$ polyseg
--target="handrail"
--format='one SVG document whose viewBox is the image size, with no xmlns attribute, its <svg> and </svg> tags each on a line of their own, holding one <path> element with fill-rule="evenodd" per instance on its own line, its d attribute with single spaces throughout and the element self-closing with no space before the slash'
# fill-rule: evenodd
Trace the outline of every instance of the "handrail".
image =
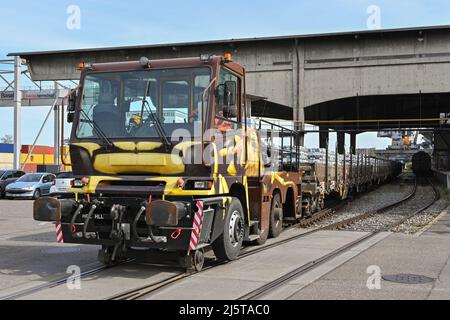
<svg viewBox="0 0 450 320">
<path fill-rule="evenodd" d="M 205 118 L 204 105 L 204 101 L 206 97 L 206 93 L 210 90 L 211 86 L 216 82 L 217 77 L 215 77 L 204 90 L 202 95 L 201 114 L 201 125 L 202 129 L 201 136 L 201 148 L 202 154 L 201 152 L 202 158 L 202 166 L 204 163 L 204 157 L 203 159 L 204 151 L 204 134 L 205 122 L 204 124 Z"/>
<path fill-rule="evenodd" d="M 69 92 L 66 96 L 62 98 L 61 109 L 61 143 L 59 147 L 59 154 L 61 159 L 61 163 L 65 166 L 70 166 L 72 165 L 65 162 L 66 158 L 61 151 L 64 145 L 64 128 L 65 120 L 64 105 L 64 101 L 81 87 L 81 85 L 79 85 Z"/>
<path fill-rule="evenodd" d="M 260 118 L 258 118 L 259 121 L 270 125 L 274 127 L 276 127 L 284 131 L 287 131 L 293 133 L 297 135 L 299 134 L 299 131 L 292 130 L 282 126 L 268 121 Z"/>
</svg>

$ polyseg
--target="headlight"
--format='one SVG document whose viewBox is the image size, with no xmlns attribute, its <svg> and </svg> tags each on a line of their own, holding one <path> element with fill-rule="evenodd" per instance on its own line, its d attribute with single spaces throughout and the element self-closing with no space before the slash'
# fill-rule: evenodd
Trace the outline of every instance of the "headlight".
<svg viewBox="0 0 450 320">
<path fill-rule="evenodd" d="M 194 184 L 194 189 L 207 189 L 208 187 L 208 182 L 206 181 L 195 181 Z"/>
<path fill-rule="evenodd" d="M 72 187 L 75 188 L 82 188 L 84 185 L 80 179 L 74 179 L 72 182 Z"/>
<path fill-rule="evenodd" d="M 211 190 L 213 186 L 213 182 L 211 181 L 202 181 L 188 180 L 185 185 L 184 189 L 187 190 Z"/>
<path fill-rule="evenodd" d="M 84 177 L 80 179 L 78 178 L 72 180 L 71 183 L 72 188 L 82 188 L 86 185 L 89 184 L 89 180 L 91 180 L 87 177 Z"/>
</svg>

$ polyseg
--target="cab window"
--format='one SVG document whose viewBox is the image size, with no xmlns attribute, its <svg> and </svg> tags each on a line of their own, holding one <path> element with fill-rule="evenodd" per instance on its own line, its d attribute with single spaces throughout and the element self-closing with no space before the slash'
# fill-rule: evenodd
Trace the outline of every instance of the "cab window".
<svg viewBox="0 0 450 320">
<path fill-rule="evenodd" d="M 190 100 L 189 101 L 190 95 L 189 96 L 190 84 L 186 81 L 164 81 L 162 85 L 162 104 L 163 117 L 164 123 L 188 123 Z"/>
<path fill-rule="evenodd" d="M 240 102 L 239 92 L 240 84 L 239 78 L 237 76 L 225 69 L 222 69 L 220 73 L 219 80 L 216 97 L 217 97 L 216 103 L 217 107 L 216 112 L 216 116 L 220 122 L 220 118 L 228 119 L 234 122 L 238 122 L 239 109 L 238 107 Z M 237 123 L 233 123 L 233 127 L 235 127 Z"/>
</svg>

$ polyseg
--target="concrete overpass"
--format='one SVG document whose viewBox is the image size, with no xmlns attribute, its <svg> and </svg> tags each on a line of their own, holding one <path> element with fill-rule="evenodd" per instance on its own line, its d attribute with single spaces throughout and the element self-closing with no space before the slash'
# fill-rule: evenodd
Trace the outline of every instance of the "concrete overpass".
<svg viewBox="0 0 450 320">
<path fill-rule="evenodd" d="M 135 60 L 142 56 L 153 58 L 163 58 L 189 56 L 197 56 L 202 53 L 222 54 L 229 51 L 233 52 L 235 60 L 245 66 L 248 72 L 248 92 L 257 96 L 266 96 L 270 102 L 293 108 L 294 120 L 303 121 L 306 108 L 312 107 L 306 114 L 309 120 L 330 120 L 339 119 L 334 114 L 336 109 L 356 103 L 356 97 L 370 97 L 408 95 L 421 95 L 449 92 L 450 56 L 450 26 L 437 26 L 400 29 L 262 38 L 238 39 L 184 43 L 59 51 L 18 53 L 11 53 L 10 56 L 20 56 L 26 59 L 33 80 L 57 80 L 78 79 L 79 73 L 76 67 L 80 61 L 93 62 L 102 62 L 124 60 Z M 369 100 L 360 102 L 361 113 L 365 113 L 364 108 L 378 108 Z M 394 116 L 383 111 L 370 113 L 378 119 L 383 118 L 383 113 L 390 117 Z M 444 106 L 435 108 L 434 113 L 449 110 Z M 441 105 L 448 105 L 446 97 Z M 352 112 L 347 116 L 355 116 L 356 112 Z M 403 113 L 398 103 L 399 114 Z"/>
<path fill-rule="evenodd" d="M 399 29 L 261 38 L 237 39 L 184 43 L 42 52 L 21 52 L 8 54 L 26 59 L 32 80 L 71 80 L 79 78 L 79 72 L 76 68 L 79 62 L 105 62 L 123 60 L 136 60 L 143 56 L 158 58 L 197 56 L 203 53 L 221 54 L 232 51 L 235 60 L 246 67 L 248 74 L 248 92 L 256 96 L 267 97 L 269 108 L 256 106 L 257 115 L 271 116 L 277 110 L 279 117 L 296 120 L 300 125 L 304 121 L 320 125 L 325 131 L 329 128 L 355 133 L 386 128 L 418 128 L 429 127 L 442 129 L 442 122 L 422 120 L 439 118 L 441 113 L 450 113 L 450 25 Z M 359 123 L 354 120 L 367 121 Z"/>
</svg>

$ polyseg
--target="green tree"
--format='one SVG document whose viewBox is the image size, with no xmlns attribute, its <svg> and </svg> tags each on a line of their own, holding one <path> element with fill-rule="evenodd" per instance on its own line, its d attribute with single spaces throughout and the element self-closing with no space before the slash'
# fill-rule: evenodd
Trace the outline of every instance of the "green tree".
<svg viewBox="0 0 450 320">
<path fill-rule="evenodd" d="M 6 134 L 2 139 L 1 137 L 1 142 L 7 144 L 11 144 L 13 143 L 13 139 L 12 135 L 8 134 Z"/>
</svg>

